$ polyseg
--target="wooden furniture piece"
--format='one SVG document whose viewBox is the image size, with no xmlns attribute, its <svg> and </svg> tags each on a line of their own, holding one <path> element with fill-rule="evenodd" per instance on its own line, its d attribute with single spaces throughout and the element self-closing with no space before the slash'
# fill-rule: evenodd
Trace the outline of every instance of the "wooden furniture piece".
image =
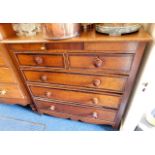
<svg viewBox="0 0 155 155">
<path fill-rule="evenodd" d="M 7 50 L 6 49 L 5 45 L 1 44 L 0 45 L 0 103 L 18 104 L 25 105 L 30 104 L 31 102 L 29 95 L 23 84 L 23 83 L 20 78 L 20 76 L 15 67 L 9 55 Z"/>
<path fill-rule="evenodd" d="M 145 32 L 142 30 L 139 32 L 134 34 L 126 35 L 119 37 L 110 37 L 102 34 L 98 34 L 94 31 L 83 32 L 79 37 L 66 40 L 54 41 L 45 40 L 42 36 L 42 34 L 31 38 L 25 37 L 9 36 L 2 40 L 1 43 L 6 44 L 9 51 L 19 70 L 32 97 L 36 109 L 39 113 L 43 113 L 58 117 L 68 118 L 96 124 L 107 124 L 117 128 L 119 127 L 121 119 L 127 106 L 129 97 L 131 93 L 136 76 L 143 54 L 146 45 L 152 38 Z"/>
</svg>

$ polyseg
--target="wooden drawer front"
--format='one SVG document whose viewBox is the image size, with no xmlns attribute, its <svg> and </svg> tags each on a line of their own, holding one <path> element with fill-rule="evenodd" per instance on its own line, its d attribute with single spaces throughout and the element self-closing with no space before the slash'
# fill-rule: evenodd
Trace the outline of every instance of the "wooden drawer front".
<svg viewBox="0 0 155 155">
<path fill-rule="evenodd" d="M 20 91 L 20 90 L 17 85 L 11 84 L 13 85 L 9 84 L 10 85 L 4 84 L 0 84 L 0 98 L 22 98 L 20 97 L 24 98 L 23 97 Z"/>
<path fill-rule="evenodd" d="M 102 76 L 84 75 L 66 73 L 50 72 L 28 71 L 23 71 L 27 81 L 35 82 L 41 82 L 57 84 L 69 85 L 76 86 L 92 88 L 100 89 L 104 89 L 116 91 L 121 91 L 121 93 L 124 89 L 124 88 L 127 78 L 123 77 L 111 76 Z"/>
<path fill-rule="evenodd" d="M 13 83 L 16 81 L 11 72 L 8 68 L 2 68 L 1 66 L 0 71 L 0 82 L 7 82 L 10 83 L 8 82 Z"/>
<path fill-rule="evenodd" d="M 83 50 L 84 48 L 84 47 L 83 43 L 52 43 L 50 44 L 46 44 L 46 48 L 50 50 L 54 49 L 57 50 L 57 49 L 60 50 Z"/>
<path fill-rule="evenodd" d="M 73 54 L 69 56 L 69 60 L 70 68 L 77 69 L 87 69 L 104 70 L 110 70 L 124 72 L 129 72 L 131 67 L 133 56 L 134 55 L 128 54 L 117 54 L 113 55 L 105 54 L 91 55 L 87 54 L 83 55 L 78 54 L 76 55 Z"/>
<path fill-rule="evenodd" d="M 36 43 L 28 44 L 20 43 L 22 44 L 10 44 L 9 47 L 10 49 L 20 51 L 31 51 L 40 50 L 38 51 L 42 50 L 40 51 L 45 50 L 58 50 L 56 49 L 61 50 L 83 50 L 84 48 L 84 43 L 49 43 L 45 44 L 41 43 L 37 44 Z"/>
<path fill-rule="evenodd" d="M 46 49 L 44 44 L 42 43 L 38 44 L 34 43 L 31 44 L 22 43 L 18 44 L 12 44 L 8 45 L 10 49 L 19 51 L 23 51 L 38 50 L 45 50 Z"/>
<path fill-rule="evenodd" d="M 88 93 L 80 92 L 65 90 L 50 88 L 35 86 L 30 86 L 31 91 L 34 96 L 46 98 L 53 99 L 61 101 L 69 102 L 73 102 L 81 104 L 96 106 L 102 106 L 114 108 L 118 108 L 119 104 L 120 104 L 121 96 L 114 96 L 106 94 L 103 95 L 99 94 Z"/>
<path fill-rule="evenodd" d="M 2 57 L 0 55 L 0 66 L 6 66 L 4 61 Z"/>
<path fill-rule="evenodd" d="M 48 112 L 46 113 L 50 112 L 51 114 L 55 112 L 58 113 L 63 113 L 77 116 L 82 117 L 88 118 L 101 120 L 105 120 L 113 122 L 115 118 L 116 114 L 116 111 L 114 110 L 109 110 L 105 109 L 101 110 L 93 108 L 88 108 L 77 106 L 61 104 L 52 102 L 48 102 L 40 101 L 36 100 L 35 103 L 36 103 L 38 108 L 39 108 L 39 110 L 45 113 Z"/>
<path fill-rule="evenodd" d="M 48 54 L 50 55 L 46 54 L 47 55 L 40 54 L 34 55 L 36 54 L 17 54 L 17 57 L 20 65 L 25 66 L 31 66 L 46 67 L 51 67 L 62 68 L 64 67 L 64 63 L 63 56 L 62 54 L 57 55 L 59 54 Z"/>
<path fill-rule="evenodd" d="M 135 52 L 136 48 L 137 50 L 138 44 L 137 42 L 99 42 L 95 43 L 97 42 L 93 42 L 91 43 L 87 43 L 83 44 L 85 45 L 85 50 L 105 50 L 109 51 L 107 50 L 114 51 L 121 51 L 119 52 L 123 51 L 126 52 L 124 51 L 128 52 L 126 51 L 131 51 Z"/>
</svg>

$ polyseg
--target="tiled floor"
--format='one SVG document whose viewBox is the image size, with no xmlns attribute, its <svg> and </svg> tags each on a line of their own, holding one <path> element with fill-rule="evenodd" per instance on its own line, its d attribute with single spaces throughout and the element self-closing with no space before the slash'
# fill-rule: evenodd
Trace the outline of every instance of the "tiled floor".
<svg viewBox="0 0 155 155">
<path fill-rule="evenodd" d="M 35 113 L 28 107 L 24 107 L 17 105 L 12 105 L 0 104 L 0 131 L 113 131 L 113 129 L 109 126 L 100 125 L 96 125 L 80 122 L 71 120 L 63 119 L 45 115 L 40 115 L 36 113 Z"/>
</svg>

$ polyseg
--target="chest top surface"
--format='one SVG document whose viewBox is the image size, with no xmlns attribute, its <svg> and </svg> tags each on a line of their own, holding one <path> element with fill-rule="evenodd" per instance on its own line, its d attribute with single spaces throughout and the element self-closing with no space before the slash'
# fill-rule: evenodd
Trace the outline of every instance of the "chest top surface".
<svg viewBox="0 0 155 155">
<path fill-rule="evenodd" d="M 134 41 L 145 42 L 149 42 L 151 40 L 151 36 L 146 32 L 142 29 L 140 31 L 135 33 L 123 35 L 121 36 L 111 36 L 98 33 L 93 30 L 85 32 L 81 32 L 80 36 L 71 39 L 57 40 L 58 41 L 48 40 L 44 39 L 43 35 L 41 34 L 39 34 L 35 36 L 31 37 L 27 37 L 21 36 L 22 37 L 17 36 L 13 36 L 8 38 L 6 38 L 0 41 L 0 43 L 42 43 L 51 43 L 74 42 L 115 42 Z"/>
</svg>

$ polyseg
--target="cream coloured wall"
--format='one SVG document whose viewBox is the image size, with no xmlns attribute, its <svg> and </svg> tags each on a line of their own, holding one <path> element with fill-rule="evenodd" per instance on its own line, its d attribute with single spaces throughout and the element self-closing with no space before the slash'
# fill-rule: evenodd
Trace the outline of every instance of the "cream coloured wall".
<svg viewBox="0 0 155 155">
<path fill-rule="evenodd" d="M 144 59 L 143 59 L 140 71 L 136 85 L 134 90 L 133 91 L 131 99 L 129 103 L 129 106 L 123 121 L 122 122 L 120 130 L 131 131 L 133 131 L 140 120 L 142 116 L 145 112 L 150 106 L 155 105 L 155 24 L 143 24 L 145 29 L 146 30 L 150 33 L 153 38 L 153 39 L 152 43 L 150 43 L 145 52 Z M 148 83 L 148 86 L 147 86 L 145 91 L 144 92 L 142 91 L 145 83 Z"/>
</svg>

